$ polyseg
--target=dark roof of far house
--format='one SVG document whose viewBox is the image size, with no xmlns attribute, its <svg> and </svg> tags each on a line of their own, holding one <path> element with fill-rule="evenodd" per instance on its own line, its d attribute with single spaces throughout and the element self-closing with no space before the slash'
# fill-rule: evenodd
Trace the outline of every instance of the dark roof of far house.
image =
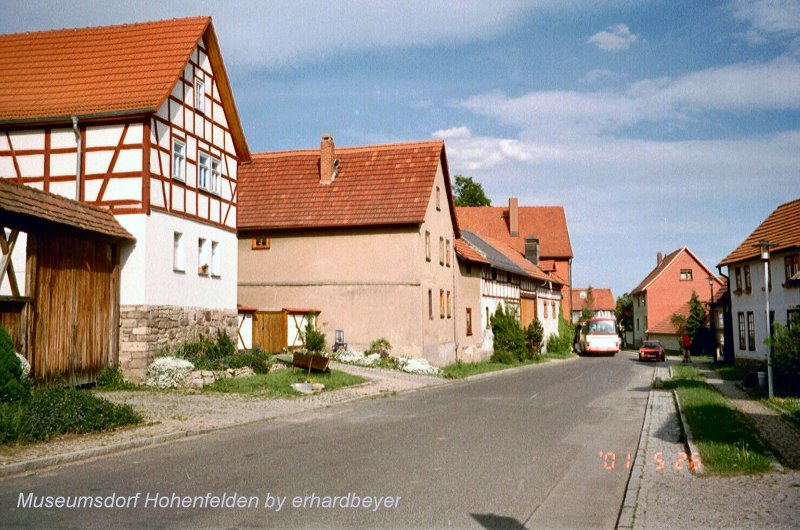
<svg viewBox="0 0 800 530">
<path fill-rule="evenodd" d="M 9 179 L 0 178 L 0 225 L 25 229 L 35 225 L 46 226 L 58 225 L 119 240 L 134 240 L 133 236 L 125 229 L 109 211 L 80 202 L 13 182 Z"/>
<path fill-rule="evenodd" d="M 562 285 L 563 282 L 544 272 L 537 266 L 526 259 L 510 247 L 500 241 L 468 231 L 462 229 L 461 234 L 463 239 L 486 259 L 492 267 L 526 277 Z"/>
</svg>

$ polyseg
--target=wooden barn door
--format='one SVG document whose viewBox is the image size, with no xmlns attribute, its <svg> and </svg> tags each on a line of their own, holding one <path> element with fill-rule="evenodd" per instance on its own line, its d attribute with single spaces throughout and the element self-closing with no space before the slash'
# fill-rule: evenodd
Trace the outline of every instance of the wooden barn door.
<svg viewBox="0 0 800 530">
<path fill-rule="evenodd" d="M 520 303 L 520 318 L 521 324 L 523 328 L 527 327 L 536 317 L 536 298 L 521 298 Z"/>
</svg>

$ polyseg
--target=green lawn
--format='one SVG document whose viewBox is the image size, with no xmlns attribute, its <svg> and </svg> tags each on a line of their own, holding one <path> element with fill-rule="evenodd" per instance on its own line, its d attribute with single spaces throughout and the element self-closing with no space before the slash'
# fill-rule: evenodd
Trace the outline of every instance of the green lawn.
<svg viewBox="0 0 800 530">
<path fill-rule="evenodd" d="M 766 472 L 770 470 L 770 462 L 767 456 L 767 449 L 756 434 L 755 428 L 745 418 L 725 397 L 704 381 L 702 376 L 693 366 L 674 366 L 673 371 L 673 379 L 664 383 L 664 387 L 675 389 L 678 394 L 685 416 L 701 455 L 701 459 L 706 473 L 724 475 Z"/>
<path fill-rule="evenodd" d="M 343 372 L 334 370 L 327 374 L 312 373 L 310 377 L 304 370 L 285 369 L 267 374 L 260 374 L 248 377 L 229 379 L 221 379 L 210 385 L 204 387 L 204 391 L 233 393 L 246 394 L 265 397 L 290 397 L 302 395 L 290 387 L 291 383 L 300 382 L 309 379 L 314 382 L 325 384 L 324 392 L 343 387 L 355 385 L 365 382 L 364 378 Z"/>
<path fill-rule="evenodd" d="M 787 398 L 775 397 L 769 400 L 769 401 L 779 406 L 783 409 L 789 412 L 795 420 L 800 421 L 800 398 L 795 397 Z"/>
</svg>

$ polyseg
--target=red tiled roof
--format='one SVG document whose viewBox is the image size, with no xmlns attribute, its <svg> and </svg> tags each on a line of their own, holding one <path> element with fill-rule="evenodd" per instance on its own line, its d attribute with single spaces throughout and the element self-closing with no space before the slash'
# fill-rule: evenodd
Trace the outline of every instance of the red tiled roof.
<svg viewBox="0 0 800 530">
<path fill-rule="evenodd" d="M 614 311 L 616 308 L 616 302 L 610 289 L 604 288 L 594 288 L 593 286 L 592 291 L 594 302 L 592 309 L 597 310 L 607 310 Z M 580 297 L 582 293 L 586 293 L 589 289 L 573 288 L 572 293 L 572 306 L 573 310 L 578 311 L 584 307 L 585 298 Z"/>
<path fill-rule="evenodd" d="M 468 242 L 462 238 L 456 239 L 454 246 L 457 256 L 467 261 L 483 264 L 489 264 L 489 261 L 481 254 L 479 250 L 474 247 Z"/>
<path fill-rule="evenodd" d="M 800 247 L 800 198 L 779 206 L 732 252 L 720 262 L 719 266 L 724 266 L 744 261 L 748 261 L 759 257 L 760 253 L 759 242 L 765 240 L 771 242 L 770 252 L 777 252 L 782 250 Z"/>
<path fill-rule="evenodd" d="M 134 240 L 133 236 L 123 228 L 109 211 L 16 183 L 8 179 L 0 178 L 0 225 L 17 227 L 24 230 L 42 222 L 55 224 L 103 235 L 115 239 Z"/>
<path fill-rule="evenodd" d="M 195 46 L 204 38 L 208 47 L 208 55 L 216 76 L 225 112 L 240 159 L 247 160 L 249 154 L 210 17 L 193 17 L 132 24 L 0 35 L 0 122 L 33 122 L 37 123 L 68 121 L 73 114 L 80 119 L 156 112 L 169 95 L 182 72 Z"/>
<path fill-rule="evenodd" d="M 667 317 L 656 323 L 648 326 L 646 332 L 648 333 L 666 335 L 675 335 L 677 331 L 671 320 L 673 314 L 679 314 L 685 317 L 688 317 L 690 310 L 688 302 L 687 302 L 682 305 L 668 317 Z"/>
<path fill-rule="evenodd" d="M 304 150 L 253 154 L 253 164 L 240 167 L 239 172 L 237 224 L 239 230 L 320 228 L 415 224 L 423 222 L 431 196 L 438 167 L 442 163 L 445 180 L 445 196 L 450 204 L 450 211 L 454 212 L 452 201 L 444 143 L 440 140 L 343 148 L 335 147 L 335 155 L 340 161 L 337 175 L 331 184 L 320 184 L 320 150 Z M 459 235 L 454 213 L 451 221 Z"/>
<path fill-rule="evenodd" d="M 525 251 L 525 237 L 533 235 L 539 238 L 541 259 L 572 258 L 573 256 L 564 209 L 560 206 L 518 206 L 519 222 L 519 237 L 511 237 L 507 222 L 508 207 L 489 207 L 460 207 L 456 209 L 459 227 L 481 235 L 485 235 L 504 242 L 523 255 Z"/>
</svg>

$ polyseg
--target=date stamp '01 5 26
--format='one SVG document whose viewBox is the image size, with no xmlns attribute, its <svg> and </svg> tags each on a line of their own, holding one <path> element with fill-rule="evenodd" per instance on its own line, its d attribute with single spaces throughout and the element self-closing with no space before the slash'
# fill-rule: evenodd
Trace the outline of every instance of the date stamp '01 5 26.
<svg viewBox="0 0 800 530">
<path fill-rule="evenodd" d="M 654 466 L 656 471 L 660 472 L 669 466 L 673 468 L 676 472 L 682 471 L 684 465 L 688 465 L 689 469 L 693 471 L 702 471 L 703 466 L 699 452 L 693 452 L 690 457 L 685 453 L 681 452 L 673 459 L 662 452 L 658 451 L 653 454 L 646 464 Z M 614 471 L 618 465 L 618 459 L 616 453 L 612 451 L 599 451 L 598 455 L 600 459 L 604 470 L 609 471 Z M 627 452 L 624 461 L 624 469 L 630 469 L 632 464 L 632 454 Z M 622 462 L 620 457 L 619 467 L 623 468 Z"/>
</svg>

